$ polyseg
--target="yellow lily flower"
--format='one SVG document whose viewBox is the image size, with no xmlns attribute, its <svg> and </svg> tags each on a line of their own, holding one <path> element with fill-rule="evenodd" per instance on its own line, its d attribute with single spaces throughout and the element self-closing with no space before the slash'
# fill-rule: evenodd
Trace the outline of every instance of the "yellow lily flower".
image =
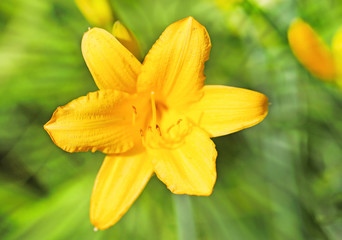
<svg viewBox="0 0 342 240">
<path fill-rule="evenodd" d="M 116 21 L 113 26 L 112 33 L 120 42 L 122 44 L 132 53 L 134 54 L 137 59 L 140 59 L 141 57 L 140 48 L 138 42 L 133 34 L 122 24 L 118 21 Z"/>
<path fill-rule="evenodd" d="M 205 28 L 191 17 L 170 24 L 149 52 L 142 64 L 111 34 L 102 29 L 94 28 L 85 33 L 82 42 L 82 50 L 85 61 L 100 90 L 79 98 L 62 107 L 57 108 L 51 119 L 44 127 L 56 145 L 68 152 L 89 151 L 101 151 L 107 154 L 95 181 L 91 199 L 90 218 L 93 225 L 98 229 L 105 229 L 116 223 L 128 209 L 141 192 L 153 173 L 174 193 L 206 196 L 211 194 L 216 180 L 216 169 L 215 164 L 217 153 L 214 144 L 210 138 L 229 134 L 254 125 L 263 120 L 267 114 L 268 102 L 266 95 L 249 90 L 224 86 L 204 86 L 204 63 L 208 60 L 211 44 L 209 36 Z"/>
<path fill-rule="evenodd" d="M 108 28 L 113 24 L 114 20 L 112 9 L 108 1 L 109 0 L 75 0 L 75 2 L 77 6 L 89 23 L 90 23 L 94 26 L 98 26 L 104 28 Z"/>
<path fill-rule="evenodd" d="M 332 52 L 327 45 L 312 28 L 309 24 L 300 19 L 296 19 L 291 25 L 288 31 L 288 38 L 290 46 L 294 54 L 302 65 L 310 72 L 315 76 L 323 80 L 330 81 L 335 81 L 337 77 L 337 68 L 334 56 L 336 52 Z"/>
</svg>

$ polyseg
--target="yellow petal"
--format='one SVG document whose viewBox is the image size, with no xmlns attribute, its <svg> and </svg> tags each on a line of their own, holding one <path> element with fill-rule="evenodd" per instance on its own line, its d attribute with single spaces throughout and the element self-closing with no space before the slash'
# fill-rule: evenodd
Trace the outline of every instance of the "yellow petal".
<svg viewBox="0 0 342 240">
<path fill-rule="evenodd" d="M 135 55 L 137 59 L 140 59 L 141 57 L 139 45 L 137 40 L 133 34 L 122 24 L 118 21 L 116 21 L 113 26 L 112 32 L 115 38 L 119 40 L 121 44 L 125 46 L 129 51 Z"/>
<path fill-rule="evenodd" d="M 156 95 L 156 101 L 161 102 L 168 107 L 172 105 L 173 108 L 198 100 L 201 96 L 201 91 L 205 77 L 203 73 L 204 64 L 208 59 L 211 46 L 209 36 L 205 28 L 194 19 L 189 17 L 172 24 L 163 32 L 159 39 L 154 45 L 146 57 L 142 68 L 142 72 L 139 76 L 138 83 L 138 91 L 154 91 Z"/>
<path fill-rule="evenodd" d="M 84 34 L 82 41 L 82 52 L 86 63 L 99 89 L 113 89 L 130 93 L 136 93 L 136 81 L 141 69 L 141 64 L 130 51 L 126 49 L 113 35 L 102 29 L 94 28 Z"/>
<path fill-rule="evenodd" d="M 149 148 L 148 151 L 153 157 L 153 161 L 154 169 L 159 179 L 165 183 L 172 193 L 179 194 L 202 195 L 210 195 L 216 180 L 216 169 L 215 162 L 217 155 L 214 144 L 210 139 L 207 133 L 200 129 L 193 126 L 192 132 L 185 137 L 183 144 L 182 144 L 176 148 Z"/>
<path fill-rule="evenodd" d="M 253 126 L 260 122 L 266 117 L 268 110 L 268 101 L 266 96 L 260 93 L 246 89 L 223 86 L 204 86 L 204 96 L 200 101 L 192 105 L 186 115 L 196 124 L 208 132 L 212 138 L 228 134 Z"/>
<path fill-rule="evenodd" d="M 88 21 L 90 23 L 94 26 L 103 27 L 103 28 L 107 27 L 113 23 L 113 19 L 114 19 L 111 7 L 108 1 L 109 0 L 75 0 L 76 3 L 78 7 L 84 16 Z"/>
<path fill-rule="evenodd" d="M 332 48 L 333 53 L 334 55 L 338 73 L 337 79 L 337 83 L 342 87 L 342 28 L 338 30 L 333 39 Z"/>
<path fill-rule="evenodd" d="M 147 183 L 153 172 L 153 168 L 150 160 L 144 150 L 137 148 L 135 148 L 126 153 L 118 155 L 107 155 L 96 178 L 91 199 L 90 212 L 90 218 L 93 225 L 99 229 L 105 229 L 113 225 L 123 216 L 139 195 Z"/>
<path fill-rule="evenodd" d="M 332 54 L 327 46 L 311 27 L 311 26 L 302 20 L 298 19 L 293 22 L 290 27 L 288 33 L 288 38 L 290 46 L 294 54 L 301 63 L 314 75 L 319 78 L 323 80 L 333 80 L 336 76 L 336 70 L 334 60 Z"/>
<path fill-rule="evenodd" d="M 134 110 L 132 107 L 135 104 L 128 94 L 112 90 L 107 90 L 90 93 L 86 96 L 81 97 L 73 101 L 62 107 L 58 107 L 51 119 L 44 127 L 56 145 L 66 151 L 70 152 L 87 151 L 89 150 L 94 151 L 98 150 L 107 153 L 119 153 L 124 152 L 132 148 L 135 142 L 140 141 L 139 128 L 132 125 L 132 118 Z"/>
</svg>

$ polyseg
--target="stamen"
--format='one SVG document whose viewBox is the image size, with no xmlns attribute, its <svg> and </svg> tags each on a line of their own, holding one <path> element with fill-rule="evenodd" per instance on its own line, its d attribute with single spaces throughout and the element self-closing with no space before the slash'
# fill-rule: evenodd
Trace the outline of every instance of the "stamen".
<svg viewBox="0 0 342 240">
<path fill-rule="evenodd" d="M 156 125 L 156 129 L 159 133 L 160 136 L 162 136 L 160 127 L 158 126 L 160 125 Z"/>
<path fill-rule="evenodd" d="M 179 125 L 182 121 L 182 119 L 180 119 L 177 121 L 177 125 Z"/>
<path fill-rule="evenodd" d="M 140 133 L 141 137 L 145 136 L 143 135 L 143 131 L 144 130 L 140 129 Z"/>
<path fill-rule="evenodd" d="M 153 90 L 151 93 L 151 98 L 152 114 L 152 124 L 155 128 L 156 127 L 157 119 L 156 107 L 155 98 L 155 94 Z"/>
<path fill-rule="evenodd" d="M 134 106 L 132 106 L 133 110 L 132 124 L 135 125 L 137 113 L 136 107 Z"/>
</svg>

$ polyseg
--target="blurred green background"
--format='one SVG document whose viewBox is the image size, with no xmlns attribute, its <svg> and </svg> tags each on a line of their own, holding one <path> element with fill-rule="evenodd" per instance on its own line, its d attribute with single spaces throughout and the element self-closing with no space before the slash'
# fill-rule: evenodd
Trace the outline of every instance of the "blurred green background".
<svg viewBox="0 0 342 240">
<path fill-rule="evenodd" d="M 0 0 L 0 215 L 0 239 L 165 239 L 271 240 L 342 239 L 342 91 L 311 76 L 295 59 L 288 45 L 286 35 L 287 29 L 293 18 L 298 16 L 309 22 L 328 43 L 338 28 L 342 26 L 342 0 L 248 0 L 243 1 L 203 0 L 111 0 L 115 16 L 135 33 L 145 54 L 165 28 L 172 22 L 191 15 L 207 28 L 212 40 L 212 50 L 210 58 L 206 65 L 207 84 L 221 84 L 247 88 L 267 94 L 271 103 L 268 117 L 259 125 L 227 136 L 214 139 L 218 150 L 217 167 L 218 179 L 211 197 L 179 196 L 171 194 L 163 183 L 154 176 L 138 199 L 123 218 L 113 227 L 103 231 L 94 232 L 88 216 L 90 197 L 95 177 L 104 157 L 102 153 L 67 153 L 55 146 L 43 128 L 57 107 L 97 89 L 83 60 L 80 48 L 82 35 L 90 25 L 77 8 L 74 2 L 69 0 Z"/>
</svg>

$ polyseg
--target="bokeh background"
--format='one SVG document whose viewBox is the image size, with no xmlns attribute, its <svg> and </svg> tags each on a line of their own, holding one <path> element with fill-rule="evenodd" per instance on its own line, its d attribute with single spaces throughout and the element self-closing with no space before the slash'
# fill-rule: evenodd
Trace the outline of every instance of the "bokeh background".
<svg viewBox="0 0 342 240">
<path fill-rule="evenodd" d="M 221 84 L 252 89 L 266 94 L 270 100 L 269 114 L 263 122 L 252 128 L 223 137 L 214 139 L 219 153 L 217 160 L 218 177 L 213 194 L 209 197 L 183 196 L 173 195 L 154 175 L 138 199 L 123 218 L 113 227 L 103 231 L 94 232 L 88 216 L 90 197 L 94 179 L 104 157 L 102 153 L 67 153 L 55 146 L 43 128 L 57 107 L 97 89 L 83 60 L 80 48 L 82 35 L 90 25 L 72 0 L 0 0 L 0 239 L 86 239 L 160 239 L 271 240 L 342 239 L 342 90 L 333 85 L 322 82 L 311 75 L 296 60 L 289 47 L 286 34 L 289 25 L 296 16 L 308 21 L 329 44 L 333 35 L 342 25 L 342 0 L 240 0 L 111 0 L 115 17 L 125 24 L 136 36 L 145 55 L 161 33 L 170 23 L 191 15 L 207 28 L 212 40 L 212 50 L 210 59 L 206 65 L 207 84 Z"/>
</svg>

